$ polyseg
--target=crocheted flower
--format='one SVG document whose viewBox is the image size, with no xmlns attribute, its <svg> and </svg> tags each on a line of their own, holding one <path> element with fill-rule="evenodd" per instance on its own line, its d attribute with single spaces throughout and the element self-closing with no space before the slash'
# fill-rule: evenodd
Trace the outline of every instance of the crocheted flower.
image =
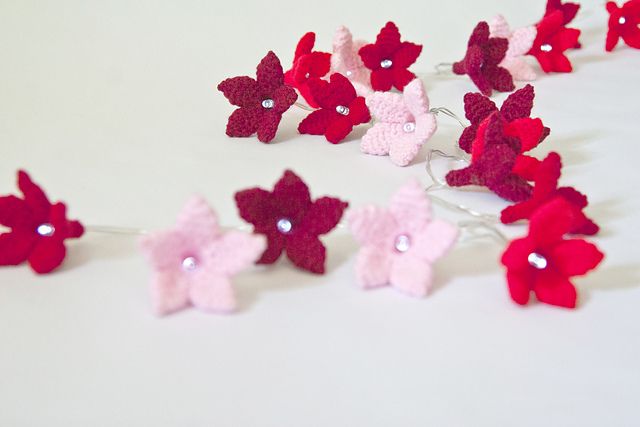
<svg viewBox="0 0 640 427">
<path fill-rule="evenodd" d="M 363 153 L 376 155 L 389 155 L 393 163 L 400 166 L 407 166 L 415 157 L 421 148 L 437 129 L 437 124 L 435 116 L 429 112 L 429 101 L 423 84 L 419 79 L 415 79 L 405 87 L 402 94 L 397 94 L 389 92 L 375 92 L 367 98 L 366 102 L 376 122 L 363 136 L 360 147 Z"/>
<path fill-rule="evenodd" d="M 407 69 L 418 59 L 423 46 L 405 41 L 401 43 L 401 36 L 398 27 L 392 22 L 388 22 L 381 30 L 377 36 L 375 43 L 365 45 L 359 50 L 359 54 L 365 66 L 371 70 L 371 86 L 376 91 L 389 91 L 393 86 L 402 91 L 405 86 L 415 78 L 415 74 Z"/>
<path fill-rule="evenodd" d="M 481 92 L 487 96 L 491 95 L 493 89 L 502 92 L 508 92 L 515 89 L 512 77 L 508 70 L 500 65 L 505 58 L 506 53 L 509 46 L 509 42 L 506 38 L 490 37 L 490 31 L 488 23 L 484 22 L 479 22 L 473 31 L 469 39 L 466 55 L 462 61 L 455 62 L 453 65 L 453 73 L 461 75 L 468 75 Z"/>
<path fill-rule="evenodd" d="M 338 73 L 344 75 L 350 80 L 359 96 L 368 96 L 372 91 L 370 84 L 370 73 L 369 69 L 365 67 L 358 53 L 361 47 L 365 45 L 366 41 L 358 40 L 354 41 L 351 33 L 346 27 L 342 26 L 336 30 L 333 42 L 333 53 L 331 56 L 331 73 Z"/>
<path fill-rule="evenodd" d="M 328 141 L 334 144 L 339 143 L 352 131 L 354 126 L 371 121 L 370 114 L 363 97 L 357 95 L 353 86 L 347 78 L 340 74 L 332 74 L 329 82 L 319 79 L 310 80 L 308 84 L 312 94 L 321 108 L 312 112 L 302 120 L 298 127 L 298 131 L 302 134 L 319 135 L 324 135 Z"/>
<path fill-rule="evenodd" d="M 531 197 L 525 201 L 505 208 L 501 214 L 501 220 L 505 225 L 523 219 L 529 219 L 536 211 L 540 207 L 555 198 L 560 197 L 566 200 L 573 210 L 574 223 L 568 232 L 572 234 L 594 235 L 599 231 L 599 227 L 583 213 L 583 209 L 588 205 L 587 197 L 572 187 L 558 187 L 558 182 L 561 175 L 562 162 L 560 156 L 552 151 L 541 163 L 536 174 L 535 183 Z"/>
<path fill-rule="evenodd" d="M 220 313 L 229 313 L 236 309 L 236 301 L 231 282 L 231 277 L 251 265 L 260 255 L 266 246 L 264 238 L 236 231 L 222 232 L 216 214 L 202 197 L 192 197 L 185 206 L 179 216 L 175 226 L 169 230 L 156 232 L 141 239 L 141 249 L 153 269 L 150 289 L 153 311 L 159 315 L 165 315 L 192 306 L 205 311 Z"/>
<path fill-rule="evenodd" d="M 316 35 L 312 32 L 307 32 L 300 40 L 296 48 L 293 61 L 292 68 L 285 73 L 285 82 L 289 85 L 297 89 L 300 94 L 312 108 L 316 108 L 319 106 L 310 90 L 308 83 L 311 79 L 322 78 L 330 71 L 330 64 L 331 54 L 317 51 L 313 51 Z"/>
<path fill-rule="evenodd" d="M 532 47 L 528 54 L 536 58 L 544 72 L 572 72 L 572 65 L 568 58 L 564 54 L 565 51 L 576 46 L 580 34 L 580 30 L 571 28 L 566 28 L 564 22 L 564 14 L 560 11 L 556 11 L 544 17 L 537 25 L 537 35 Z"/>
<path fill-rule="evenodd" d="M 243 76 L 226 79 L 218 85 L 218 89 L 224 94 L 231 104 L 239 107 L 229 117 L 226 130 L 227 135 L 233 137 L 247 137 L 257 133 L 258 139 L 263 142 L 270 142 L 274 138 L 283 113 L 295 103 L 297 96 L 294 89 L 284 84 L 283 72 L 279 59 L 271 50 L 261 61 L 257 68 L 256 79 L 247 76 Z"/>
<path fill-rule="evenodd" d="M 66 205 L 61 202 L 51 203 L 42 189 L 34 183 L 25 171 L 18 171 L 17 178 L 18 187 L 22 194 L 22 198 L 11 195 L 0 197 L 0 224 L 11 231 L 0 234 L 0 266 L 17 265 L 27 262 L 36 273 L 41 274 L 49 273 L 62 264 L 66 255 L 65 240 L 71 238 L 80 238 L 84 233 L 84 229 L 80 221 L 68 220 L 66 216 Z"/>
<path fill-rule="evenodd" d="M 498 65 L 508 70 L 514 80 L 523 81 L 528 81 L 535 80 L 537 76 L 532 66 L 528 64 L 524 57 L 530 50 L 536 37 L 536 30 L 535 25 L 517 29 L 512 31 L 509 26 L 505 18 L 501 15 L 498 15 L 489 22 L 490 32 L 490 36 L 494 38 L 503 38 L 508 40 L 508 48 L 505 54 L 505 58 Z"/>
<path fill-rule="evenodd" d="M 265 235 L 268 241 L 267 249 L 257 262 L 261 264 L 273 264 L 285 250 L 287 257 L 298 267 L 317 274 L 323 274 L 325 270 L 326 250 L 318 236 L 329 233 L 339 222 L 348 204 L 336 198 L 322 197 L 312 202 L 307 185 L 292 171 L 287 170 L 271 192 L 260 188 L 252 188 L 236 193 L 235 199 L 241 217 L 254 226 L 254 233 Z"/>
<path fill-rule="evenodd" d="M 557 11 L 561 12 L 563 16 L 563 25 L 567 25 L 573 21 L 580 9 L 580 4 L 576 3 L 569 2 L 563 3 L 562 0 L 547 0 L 546 8 L 544 16 L 548 16 L 552 14 Z"/>
<path fill-rule="evenodd" d="M 605 48 L 607 52 L 612 51 L 618 43 L 620 37 L 629 46 L 636 49 L 640 49 L 640 0 L 633 0 L 625 2 L 622 7 L 618 7 L 616 3 L 611 1 L 606 4 L 606 8 L 609 13 L 608 29 Z"/>
<path fill-rule="evenodd" d="M 511 298 L 517 303 L 523 305 L 528 303 L 532 291 L 539 301 L 547 304 L 570 308 L 575 308 L 577 299 L 576 290 L 569 278 L 583 275 L 598 266 L 604 256 L 595 245 L 581 239 L 565 239 L 564 235 L 570 231 L 574 223 L 573 210 L 567 201 L 561 198 L 557 198 L 540 207 L 531 217 L 528 235 L 524 238 L 513 240 L 502 255 L 502 263 L 507 269 L 507 279 Z"/>
<path fill-rule="evenodd" d="M 350 211 L 347 215 L 349 226 L 356 239 L 362 246 L 357 256 L 356 267 L 357 280 L 365 290 L 389 285 L 412 297 L 424 297 L 432 287 L 433 263 L 449 251 L 456 240 L 458 232 L 454 226 L 446 222 L 432 218 L 430 203 L 425 191 L 416 180 L 412 180 L 401 188 L 393 197 L 388 208 L 369 206 Z"/>
</svg>

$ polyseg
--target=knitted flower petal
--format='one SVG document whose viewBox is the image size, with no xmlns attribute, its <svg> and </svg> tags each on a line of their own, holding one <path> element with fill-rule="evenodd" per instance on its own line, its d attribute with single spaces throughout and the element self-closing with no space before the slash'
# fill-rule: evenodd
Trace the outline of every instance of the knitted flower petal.
<svg viewBox="0 0 640 427">
<path fill-rule="evenodd" d="M 504 58 L 499 65 L 508 70 L 514 80 L 527 81 L 535 79 L 536 75 L 532 67 L 523 58 L 526 53 L 530 51 L 537 34 L 535 26 L 531 26 L 511 31 L 510 27 L 505 19 L 502 15 L 498 15 L 489 22 L 491 36 L 508 39 L 508 48 Z"/>
<path fill-rule="evenodd" d="M 298 267 L 316 274 L 324 274 L 325 270 L 326 248 L 316 236 L 304 233 L 297 233 L 292 235 L 286 247 L 288 258 Z"/>
<path fill-rule="evenodd" d="M 364 65 L 358 53 L 361 47 L 367 43 L 363 41 L 354 41 L 351 33 L 346 27 L 342 26 L 336 30 L 333 42 L 333 53 L 331 56 L 331 73 L 339 73 L 347 77 L 352 83 L 356 91 L 359 96 L 366 96 L 372 92 L 370 85 L 370 71 Z"/>
<path fill-rule="evenodd" d="M 236 307 L 236 297 L 231 283 L 227 277 L 214 275 L 211 278 L 207 275 L 201 274 L 194 277 L 191 282 L 188 290 L 190 303 L 200 310 L 214 313 L 227 314 L 233 312 Z"/>
<path fill-rule="evenodd" d="M 393 258 L 388 253 L 381 251 L 376 247 L 365 247 L 361 248 L 357 256 L 355 269 L 357 281 L 360 286 L 365 289 L 371 289 L 388 285 L 391 273 L 391 268 L 393 264 Z"/>
<path fill-rule="evenodd" d="M 406 101 L 402 95 L 390 92 L 375 92 L 366 98 L 366 103 L 374 119 L 379 122 L 390 123 L 403 124 L 410 115 L 406 103 Z"/>
<path fill-rule="evenodd" d="M 405 256 L 395 259 L 392 265 L 389 279 L 393 286 L 395 288 L 409 296 L 417 298 L 421 298 L 427 295 L 432 286 L 433 276 L 433 271 L 431 265 L 423 263 L 422 260 L 416 259 L 414 255 L 410 254 L 405 254 Z"/>
</svg>

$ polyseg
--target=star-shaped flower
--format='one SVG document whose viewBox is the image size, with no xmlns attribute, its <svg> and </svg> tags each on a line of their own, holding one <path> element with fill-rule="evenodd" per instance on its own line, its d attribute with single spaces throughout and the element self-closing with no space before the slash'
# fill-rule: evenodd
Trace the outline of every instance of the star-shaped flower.
<svg viewBox="0 0 640 427">
<path fill-rule="evenodd" d="M 407 69 L 418 59 L 423 47 L 407 41 L 401 42 L 401 36 L 398 27 L 392 22 L 388 22 L 381 30 L 377 36 L 375 43 L 365 45 L 359 50 L 359 54 L 365 66 L 371 70 L 371 86 L 376 91 L 389 91 L 393 86 L 402 91 L 405 86 L 415 78 L 415 74 Z"/>
<path fill-rule="evenodd" d="M 612 51 L 618 43 L 620 37 L 629 46 L 636 49 L 640 49 L 640 0 L 631 0 L 624 3 L 622 7 L 618 7 L 616 3 L 611 1 L 606 4 L 606 8 L 609 13 L 608 28 L 605 47 L 608 52 Z"/>
<path fill-rule="evenodd" d="M 598 266 L 604 256 L 595 245 L 581 239 L 568 239 L 564 237 L 574 225 L 573 210 L 567 201 L 562 198 L 556 198 L 541 207 L 531 216 L 528 235 L 524 238 L 513 240 L 502 255 L 502 263 L 507 269 L 507 279 L 511 298 L 517 303 L 523 305 L 528 303 L 532 291 L 539 301 L 548 304 L 575 309 L 577 296 L 575 288 L 570 280 L 571 277 L 583 275 Z"/>
<path fill-rule="evenodd" d="M 535 182 L 531 198 L 523 202 L 505 208 L 501 214 L 501 221 L 506 224 L 512 223 L 519 220 L 528 219 L 535 213 L 538 208 L 555 198 L 560 197 L 564 199 L 569 203 L 573 210 L 574 223 L 569 231 L 572 234 L 594 235 L 599 231 L 599 227 L 583 213 L 583 209 L 588 205 L 587 197 L 572 187 L 558 187 L 558 182 L 561 175 L 562 162 L 560 156 L 552 151 L 540 164 L 536 173 Z"/>
<path fill-rule="evenodd" d="M 487 96 L 491 96 L 493 89 L 502 92 L 508 92 L 515 89 L 513 78 L 507 69 L 500 65 L 505 58 L 506 53 L 509 46 L 509 42 L 506 38 L 490 37 L 490 31 L 488 23 L 484 21 L 477 24 L 470 37 L 468 43 L 467 51 L 463 60 L 453 64 L 453 73 L 461 75 L 468 75 L 481 92 Z"/>
<path fill-rule="evenodd" d="M 18 171 L 17 178 L 19 189 L 22 193 L 22 198 L 11 195 L 0 197 L 0 225 L 7 227 L 11 230 L 0 234 L 0 266 L 17 265 L 27 262 L 36 273 L 41 274 L 49 273 L 62 264 L 66 255 L 65 240 L 71 238 L 80 238 L 84 233 L 84 229 L 80 221 L 68 220 L 66 216 L 66 206 L 63 202 L 51 203 L 42 189 L 34 183 L 25 171 Z"/>
<path fill-rule="evenodd" d="M 296 48 L 293 61 L 292 68 L 285 73 L 285 82 L 289 85 L 297 89 L 300 94 L 312 108 L 317 108 L 318 104 L 310 90 L 308 84 L 310 80 L 322 78 L 329 72 L 330 66 L 331 54 L 325 52 L 313 51 L 316 35 L 312 32 L 307 32 L 300 40 Z"/>
<path fill-rule="evenodd" d="M 537 35 L 532 47 L 528 54 L 534 56 L 538 61 L 544 72 L 571 72 L 573 68 L 571 63 L 563 52 L 576 46 L 580 34 L 580 30 L 571 28 L 566 28 L 564 22 L 564 14 L 560 11 L 555 11 L 542 19 L 537 25 Z"/>
<path fill-rule="evenodd" d="M 358 282 L 363 288 L 368 289 L 389 285 L 412 297 L 424 297 L 432 287 L 433 263 L 449 251 L 455 242 L 458 234 L 457 229 L 449 223 L 432 218 L 430 202 L 424 190 L 415 179 L 405 185 L 393 196 L 389 208 L 369 206 L 350 211 L 347 216 L 350 229 L 362 247 L 359 251 L 356 263 L 356 273 Z"/>
<path fill-rule="evenodd" d="M 505 18 L 501 15 L 497 15 L 489 24 L 491 37 L 503 38 L 508 40 L 508 48 L 506 52 L 505 57 L 499 65 L 508 70 L 514 80 L 523 81 L 530 81 L 536 79 L 536 74 L 532 66 L 528 64 L 524 57 L 530 50 L 536 37 L 536 30 L 535 25 L 517 29 L 512 31 L 509 26 Z"/>
<path fill-rule="evenodd" d="M 360 146 L 363 153 L 376 155 L 389 155 L 393 163 L 400 166 L 407 166 L 415 157 L 421 148 L 437 129 L 436 117 L 429 111 L 429 100 L 422 82 L 418 79 L 415 79 L 405 87 L 402 94 L 397 94 L 389 92 L 376 92 L 367 97 L 367 104 L 376 122 L 373 127 L 369 129 L 363 137 Z"/>
<path fill-rule="evenodd" d="M 359 96 L 368 96 L 372 91 L 370 84 L 370 70 L 365 67 L 358 53 L 361 47 L 368 43 L 364 41 L 358 40 L 354 41 L 351 33 L 346 27 L 342 26 L 336 30 L 333 42 L 333 53 L 331 56 L 331 73 L 338 73 L 347 77 L 352 83 L 356 91 Z"/>
<path fill-rule="evenodd" d="M 257 133 L 258 139 L 263 142 L 270 142 L 274 138 L 283 113 L 295 103 L 297 96 L 294 89 L 284 84 L 283 71 L 279 59 L 271 50 L 261 61 L 257 68 L 256 79 L 247 76 L 243 76 L 226 79 L 218 85 L 218 89 L 222 92 L 231 104 L 239 107 L 229 117 L 226 130 L 227 135 L 233 137 L 247 137 Z"/>
<path fill-rule="evenodd" d="M 310 80 L 308 84 L 314 99 L 318 102 L 320 109 L 312 112 L 299 124 L 298 130 L 301 134 L 324 135 L 329 142 L 336 144 L 343 140 L 353 129 L 357 125 L 369 122 L 371 118 L 364 98 L 357 95 L 353 86 L 347 78 L 340 74 L 332 74 L 329 82 L 319 79 Z"/>
<path fill-rule="evenodd" d="M 153 309 L 156 314 L 165 315 L 192 306 L 205 311 L 220 313 L 229 313 L 236 309 L 236 301 L 231 282 L 231 277 L 251 265 L 260 255 L 266 246 L 264 238 L 236 231 L 222 232 L 215 213 L 203 198 L 193 197 L 185 206 L 173 228 L 146 236 L 141 241 L 141 249 L 148 260 L 153 270 L 150 289 Z"/>
<path fill-rule="evenodd" d="M 557 11 L 561 12 L 563 16 L 563 25 L 567 25 L 573 21 L 580 9 L 580 4 L 571 2 L 567 2 L 563 3 L 562 0 L 548 0 L 546 5 L 545 16 L 550 15 Z"/>
<path fill-rule="evenodd" d="M 325 270 L 326 250 L 318 236 L 329 233 L 339 222 L 348 204 L 336 198 L 322 197 L 312 202 L 307 185 L 292 171 L 287 170 L 271 192 L 260 188 L 252 188 L 236 193 L 235 199 L 241 217 L 254 226 L 254 233 L 265 235 L 268 241 L 268 247 L 259 260 L 259 264 L 273 264 L 285 250 L 289 259 L 298 267 L 317 274 L 323 274 Z"/>
</svg>

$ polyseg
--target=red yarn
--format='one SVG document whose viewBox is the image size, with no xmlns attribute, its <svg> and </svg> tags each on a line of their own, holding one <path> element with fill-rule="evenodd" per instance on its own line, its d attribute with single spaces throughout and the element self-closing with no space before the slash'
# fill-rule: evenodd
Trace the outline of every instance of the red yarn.
<svg viewBox="0 0 640 427">
<path fill-rule="evenodd" d="M 608 29 L 605 48 L 608 52 L 612 51 L 618 43 L 620 37 L 630 47 L 640 50 L 640 0 L 633 0 L 625 2 L 622 7 L 618 7 L 615 3 L 611 1 L 606 4 L 606 8 L 610 15 L 608 22 Z"/>
<path fill-rule="evenodd" d="M 562 11 L 558 10 L 546 16 L 536 25 L 537 29 L 537 35 L 532 47 L 528 54 L 534 56 L 538 61 L 544 72 L 572 72 L 572 65 L 568 58 L 564 54 L 565 51 L 576 46 L 580 35 L 580 30 L 571 28 L 566 28 L 564 21 L 565 19 Z"/>
<path fill-rule="evenodd" d="M 316 35 L 312 32 L 308 32 L 299 41 L 295 51 L 292 68 L 285 73 L 285 82 L 289 85 L 297 89 L 300 94 L 312 108 L 316 108 L 319 106 L 312 94 L 308 85 L 310 80 L 323 77 L 330 71 L 330 62 L 331 54 L 317 51 L 313 51 Z"/>
<path fill-rule="evenodd" d="M 18 265 L 27 261 L 35 272 L 39 274 L 49 273 L 62 264 L 66 255 L 65 240 L 69 238 L 78 238 L 83 235 L 84 229 L 80 222 L 67 220 L 65 203 L 59 202 L 51 204 L 42 189 L 32 181 L 27 173 L 23 171 L 18 171 L 18 186 L 23 195 L 23 199 L 12 195 L 0 197 L 0 224 L 11 229 L 10 232 L 0 234 L 0 265 Z"/>
<path fill-rule="evenodd" d="M 371 70 L 371 86 L 376 91 L 388 91 L 395 86 L 401 92 L 406 85 L 415 79 L 415 74 L 407 69 L 418 59 L 423 46 L 409 42 L 401 42 L 401 36 L 398 27 L 392 22 L 388 22 L 381 30 L 377 36 L 375 43 L 365 45 L 359 50 L 359 54 L 365 66 Z"/>
<path fill-rule="evenodd" d="M 575 276 L 581 276 L 598 266 L 604 256 L 595 245 L 582 239 L 564 239 L 575 223 L 575 209 L 563 198 L 557 197 L 537 209 L 531 216 L 528 235 L 524 238 L 513 240 L 502 255 L 501 263 L 507 268 L 507 279 L 511 298 L 517 303 L 523 305 L 528 303 L 532 291 L 539 301 L 548 304 L 575 309 L 577 296 L 575 288 L 569 279 Z"/>
<path fill-rule="evenodd" d="M 271 50 L 261 61 L 256 70 L 257 80 L 247 76 L 236 77 L 227 79 L 220 83 L 217 88 L 221 91 L 231 104 L 240 107 L 234 111 L 227 121 L 226 135 L 233 137 L 247 137 L 257 133 L 258 139 L 266 144 L 274 138 L 283 113 L 289 109 L 297 99 L 297 95 L 294 89 L 284 84 L 283 71 L 279 59 Z M 273 105 L 264 105 L 268 101 L 272 101 Z"/>
<path fill-rule="evenodd" d="M 317 274 L 323 274 L 325 270 L 326 249 L 317 236 L 329 233 L 339 222 L 348 204 L 336 198 L 325 197 L 312 201 L 307 185 L 292 171 L 287 170 L 271 192 L 260 188 L 253 188 L 237 192 L 235 198 L 240 216 L 254 226 L 254 233 L 265 235 L 268 241 L 268 247 L 258 262 L 262 264 L 273 264 L 285 250 L 287 256 L 296 266 Z"/>
<path fill-rule="evenodd" d="M 324 135 L 329 142 L 336 144 L 343 140 L 353 129 L 356 125 L 369 122 L 371 118 L 363 97 L 358 96 L 350 80 L 338 73 L 333 73 L 329 82 L 319 79 L 309 80 L 309 87 L 314 98 L 322 108 L 311 113 L 298 125 L 298 130 L 301 134 Z"/>
<path fill-rule="evenodd" d="M 474 29 L 469 39 L 466 55 L 463 60 L 453 64 L 453 73 L 461 75 L 467 74 L 482 93 L 487 96 L 491 96 L 493 89 L 502 92 L 509 92 L 515 89 L 513 79 L 509 71 L 499 65 L 505 57 L 509 44 L 508 39 L 494 37 L 490 37 L 490 29 L 487 22 L 480 22 Z"/>
</svg>

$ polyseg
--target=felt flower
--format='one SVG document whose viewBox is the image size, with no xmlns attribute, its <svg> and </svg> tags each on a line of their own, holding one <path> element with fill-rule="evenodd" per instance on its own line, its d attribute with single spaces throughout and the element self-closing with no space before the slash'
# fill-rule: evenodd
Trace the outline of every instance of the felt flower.
<svg viewBox="0 0 640 427">
<path fill-rule="evenodd" d="M 331 56 L 331 74 L 336 73 L 342 74 L 350 80 L 359 96 L 366 96 L 372 92 L 370 84 L 370 70 L 365 67 L 358 53 L 361 47 L 365 45 L 366 41 L 358 40 L 354 41 L 351 33 L 346 27 L 342 26 L 336 30 L 333 42 L 333 52 Z"/>
<path fill-rule="evenodd" d="M 279 59 L 271 50 L 261 61 L 257 68 L 256 74 L 257 80 L 247 76 L 234 77 L 226 79 L 217 86 L 231 104 L 239 107 L 229 117 L 226 130 L 227 135 L 233 137 L 247 137 L 257 133 L 258 139 L 263 142 L 268 143 L 274 138 L 283 113 L 295 103 L 297 96 L 294 89 L 284 84 L 283 72 Z"/>
<path fill-rule="evenodd" d="M 340 74 L 332 74 L 329 82 L 319 79 L 309 80 L 309 87 L 313 96 L 319 104 L 320 109 L 312 112 L 302 120 L 298 127 L 298 131 L 302 134 L 319 135 L 324 135 L 328 141 L 334 144 L 339 143 L 352 131 L 354 126 L 369 122 L 371 118 L 364 98 L 357 95 L 353 86 L 347 78 Z"/>
<path fill-rule="evenodd" d="M 608 28 L 605 47 L 607 52 L 612 51 L 618 43 L 620 37 L 629 46 L 636 49 L 640 49 L 640 0 L 633 0 L 625 2 L 622 7 L 618 7 L 616 3 L 611 1 L 606 3 L 606 8 L 609 13 Z"/>
<path fill-rule="evenodd" d="M 527 200 L 504 209 L 501 214 L 501 220 L 505 225 L 523 219 L 528 219 L 543 205 L 555 198 L 560 197 L 567 201 L 573 210 L 574 223 L 568 232 L 572 234 L 594 235 L 599 231 L 599 227 L 583 213 L 583 209 L 588 205 L 587 197 L 572 187 L 558 187 L 558 182 L 561 175 L 562 162 L 560 156 L 553 151 L 541 162 L 536 174 L 535 183 L 531 197 Z"/>
<path fill-rule="evenodd" d="M 528 303 L 532 291 L 539 301 L 547 304 L 575 309 L 577 296 L 575 288 L 569 278 L 583 275 L 598 266 L 604 256 L 595 245 L 582 239 L 568 239 L 564 237 L 574 225 L 573 210 L 567 201 L 562 198 L 556 198 L 541 207 L 531 216 L 528 235 L 523 238 L 513 240 L 502 255 L 502 264 L 507 268 L 507 279 L 511 298 L 517 303 L 523 305 Z"/>
<path fill-rule="evenodd" d="M 339 222 L 348 204 L 336 198 L 322 197 L 312 202 L 307 185 L 292 171 L 287 170 L 271 192 L 260 188 L 252 188 L 236 193 L 235 200 L 241 217 L 254 226 L 254 233 L 265 235 L 269 244 L 257 263 L 262 264 L 273 264 L 285 250 L 288 257 L 298 267 L 317 274 L 323 274 L 325 270 L 326 250 L 318 236 L 329 233 Z"/>
<path fill-rule="evenodd" d="M 405 87 L 402 94 L 387 92 L 376 92 L 367 97 L 367 104 L 376 122 L 372 128 L 368 129 L 362 139 L 360 147 L 363 153 L 376 155 L 389 155 L 392 162 L 400 166 L 407 166 L 415 157 L 421 148 L 437 129 L 436 117 L 429 111 L 429 101 L 423 84 L 419 79 L 415 79 Z"/>
<path fill-rule="evenodd" d="M 289 85 L 297 89 L 300 94 L 312 108 L 317 108 L 318 104 L 310 90 L 308 84 L 310 80 L 324 77 L 330 71 L 330 66 L 331 54 L 325 52 L 313 51 L 316 35 L 312 32 L 307 32 L 300 40 L 296 48 L 293 61 L 292 68 L 285 73 L 285 82 Z"/>
<path fill-rule="evenodd" d="M 389 285 L 412 297 L 424 297 L 432 287 L 433 263 L 449 251 L 456 240 L 458 233 L 454 226 L 446 222 L 432 218 L 430 203 L 425 191 L 414 179 L 405 185 L 394 195 L 388 208 L 369 206 L 350 211 L 347 216 L 349 226 L 356 239 L 362 246 L 358 253 L 356 264 L 356 274 L 359 283 L 365 290 Z"/>
<path fill-rule="evenodd" d="M 513 78 L 507 69 L 500 65 L 505 58 L 506 53 L 509 46 L 509 42 L 507 38 L 490 37 L 490 30 L 487 22 L 480 22 L 474 29 L 469 39 L 468 44 L 467 51 L 464 59 L 453 64 L 453 73 L 460 75 L 468 75 L 481 92 L 489 97 L 494 89 L 501 92 L 508 92 L 514 90 Z"/>
<path fill-rule="evenodd" d="M 547 0 L 546 8 L 544 16 L 548 16 L 552 14 L 557 11 L 561 12 L 563 16 L 563 25 L 567 25 L 573 21 L 580 9 L 580 4 L 571 2 L 567 2 L 563 3 L 562 0 Z"/>
<path fill-rule="evenodd" d="M 141 249 L 153 270 L 150 289 L 153 311 L 159 315 L 164 315 L 192 306 L 205 311 L 220 313 L 229 313 L 236 309 L 236 301 L 231 282 L 231 277 L 251 265 L 260 256 L 266 245 L 263 237 L 235 231 L 222 232 L 216 214 L 202 197 L 192 197 L 185 206 L 179 216 L 176 225 L 168 230 L 153 233 L 141 239 Z"/>
<path fill-rule="evenodd" d="M 371 70 L 371 86 L 376 91 L 389 91 L 393 87 L 403 91 L 405 86 L 415 78 L 415 74 L 407 69 L 418 59 L 423 47 L 407 41 L 401 42 L 401 36 L 398 27 L 392 22 L 388 22 L 381 30 L 377 36 L 375 43 L 365 45 L 359 50 L 359 54 L 365 66 Z"/>
<path fill-rule="evenodd" d="M 503 38 L 508 40 L 508 48 L 502 61 L 499 65 L 508 70 L 514 80 L 523 81 L 530 81 L 536 79 L 536 74 L 532 66 L 528 64 L 524 57 L 528 53 L 532 46 L 536 36 L 536 30 L 535 25 L 517 29 L 512 31 L 509 26 L 505 18 L 501 15 L 498 15 L 489 22 L 490 32 L 490 37 L 499 38 Z"/>
<path fill-rule="evenodd" d="M 11 195 L 0 197 L 0 225 L 7 227 L 11 231 L 0 233 L 0 266 L 17 265 L 27 262 L 36 273 L 41 274 L 49 273 L 62 264 L 66 255 L 65 240 L 71 238 L 80 238 L 84 233 L 84 229 L 80 221 L 68 220 L 66 216 L 66 205 L 61 202 L 51 203 L 42 189 L 32 181 L 29 175 L 24 171 L 18 171 L 17 178 L 18 187 L 22 194 L 22 198 Z"/>
<path fill-rule="evenodd" d="M 572 72 L 572 67 L 571 63 L 565 55 L 565 51 L 576 46 L 580 34 L 580 30 L 571 28 L 566 28 L 564 22 L 564 14 L 560 11 L 556 11 L 546 16 L 537 24 L 537 35 L 532 47 L 528 54 L 534 56 L 537 60 L 545 73 L 554 72 Z"/>
</svg>

